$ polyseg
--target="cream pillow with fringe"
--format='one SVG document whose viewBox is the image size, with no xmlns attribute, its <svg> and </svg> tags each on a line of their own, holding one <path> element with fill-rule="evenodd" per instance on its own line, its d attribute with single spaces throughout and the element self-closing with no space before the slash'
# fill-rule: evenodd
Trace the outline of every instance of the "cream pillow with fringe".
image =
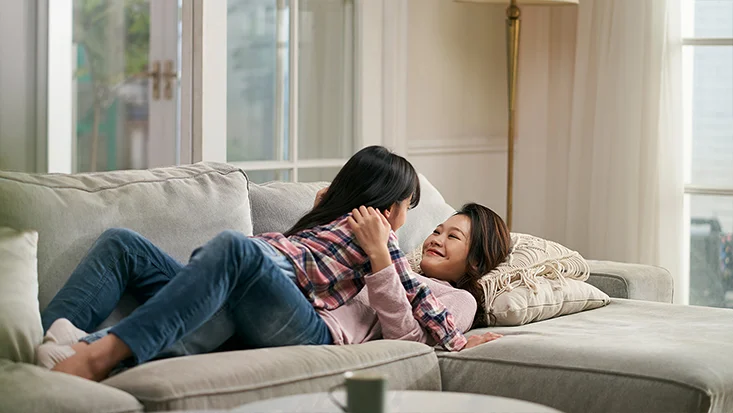
<svg viewBox="0 0 733 413">
<path fill-rule="evenodd" d="M 486 318 L 490 325 L 519 325 L 604 306 L 611 300 L 607 295 L 593 286 L 584 282 L 589 278 L 590 270 L 586 260 L 577 252 L 555 242 L 526 234 L 512 233 L 512 248 L 506 260 L 495 269 L 480 279 L 480 283 L 484 290 Z"/>
<path fill-rule="evenodd" d="M 610 302 L 610 298 L 605 293 L 588 283 L 573 279 L 547 279 L 539 276 L 533 289 L 523 286 L 502 293 L 497 296 L 490 311 L 489 317 L 493 326 L 517 326 L 592 309 L 604 306 Z"/>
<path fill-rule="evenodd" d="M 571 279 L 582 281 L 588 280 L 590 272 L 588 264 L 580 254 L 557 243 L 526 234 L 511 233 L 512 247 L 506 260 L 488 274 L 481 278 L 480 282 L 486 295 L 486 309 L 489 311 L 498 295 L 506 291 L 510 291 L 524 285 L 530 289 L 536 288 L 537 277 L 560 280 Z"/>
<path fill-rule="evenodd" d="M 37 255 L 38 233 L 34 231 L 19 231 L 5 227 L 0 227 L 0 359 L 8 359 L 16 362 L 33 363 L 35 358 L 35 347 L 41 343 L 43 336 L 38 298 Z"/>
<path fill-rule="evenodd" d="M 577 252 L 569 249 L 555 242 L 525 234 L 511 233 L 512 245 L 508 258 L 496 268 L 481 278 L 479 282 L 483 288 L 485 296 L 484 317 L 478 317 L 484 324 L 510 326 L 518 325 L 604 306 L 611 300 L 607 295 L 593 286 L 584 282 L 589 278 L 590 270 L 586 260 Z M 422 258 L 422 249 L 417 249 L 406 255 L 414 272 L 422 273 L 419 265 Z"/>
</svg>

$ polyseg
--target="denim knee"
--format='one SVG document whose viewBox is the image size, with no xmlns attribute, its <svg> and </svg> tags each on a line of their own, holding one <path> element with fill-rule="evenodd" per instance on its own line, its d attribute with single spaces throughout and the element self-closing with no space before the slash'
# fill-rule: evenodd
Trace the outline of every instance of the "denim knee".
<svg viewBox="0 0 733 413">
<path fill-rule="evenodd" d="M 215 236 L 212 241 L 224 247 L 228 246 L 246 244 L 252 243 L 251 242 L 250 238 L 240 232 L 233 230 L 224 230 Z"/>
<path fill-rule="evenodd" d="M 123 245 L 128 245 L 133 242 L 137 241 L 143 237 L 136 232 L 129 229 L 123 228 L 111 228 L 104 231 L 100 236 L 97 241 L 99 243 L 117 243 Z"/>
<path fill-rule="evenodd" d="M 232 254 L 240 260 L 248 258 L 254 257 L 260 250 L 249 237 L 240 232 L 232 230 L 225 230 L 215 236 L 206 246 L 210 252 L 221 253 L 227 252 Z"/>
</svg>

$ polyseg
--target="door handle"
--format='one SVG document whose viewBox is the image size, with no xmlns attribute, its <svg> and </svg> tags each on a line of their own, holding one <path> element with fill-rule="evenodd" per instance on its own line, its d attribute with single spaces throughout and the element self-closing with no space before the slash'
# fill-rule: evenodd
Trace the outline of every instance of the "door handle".
<svg viewBox="0 0 733 413">
<path fill-rule="evenodd" d="M 164 71 L 161 71 L 161 65 L 160 61 L 154 61 L 152 65 L 152 70 L 146 74 L 152 79 L 152 96 L 153 100 L 159 100 L 161 97 L 161 83 L 165 80 L 165 99 L 170 100 L 173 98 L 173 86 L 178 77 L 178 73 L 174 69 L 174 65 L 172 60 L 166 60 L 165 63 Z"/>
<path fill-rule="evenodd" d="M 177 71 L 174 70 L 174 65 L 172 60 L 165 60 L 165 71 L 161 75 L 165 80 L 165 99 L 170 100 L 173 98 L 173 90 L 174 82 L 177 81 L 178 75 Z"/>
<path fill-rule="evenodd" d="M 160 100 L 160 90 L 161 72 L 160 61 L 155 61 L 152 65 L 153 69 L 146 74 L 152 79 L 152 96 L 153 100 Z"/>
</svg>

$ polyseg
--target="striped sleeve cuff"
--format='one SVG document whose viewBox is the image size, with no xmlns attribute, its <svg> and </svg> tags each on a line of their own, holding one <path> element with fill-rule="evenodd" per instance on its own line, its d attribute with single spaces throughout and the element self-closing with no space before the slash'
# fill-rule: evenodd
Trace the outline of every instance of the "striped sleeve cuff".
<svg viewBox="0 0 733 413">
<path fill-rule="evenodd" d="M 454 333 L 451 335 L 445 336 L 441 344 L 444 349 L 448 351 L 460 351 L 467 345 L 467 340 L 465 336 L 458 330 L 454 330 Z"/>
</svg>

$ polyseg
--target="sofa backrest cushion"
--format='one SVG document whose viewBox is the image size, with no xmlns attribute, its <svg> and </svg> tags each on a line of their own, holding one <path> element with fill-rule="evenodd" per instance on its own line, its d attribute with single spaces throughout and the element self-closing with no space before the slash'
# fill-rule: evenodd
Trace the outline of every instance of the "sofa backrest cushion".
<svg viewBox="0 0 733 413">
<path fill-rule="evenodd" d="M 232 229 L 251 235 L 252 229 L 247 176 L 238 168 L 224 164 L 201 163 L 193 165 L 143 170 L 63 175 L 57 174 L 44 175 L 7 172 L 0 172 L 0 225 L 21 230 L 35 230 L 39 233 L 38 252 L 39 299 L 41 309 L 45 308 L 99 235 L 106 229 L 116 227 L 129 228 L 145 236 L 180 262 L 187 262 L 191 252 L 225 229 Z"/>
<path fill-rule="evenodd" d="M 328 182 L 306 183 L 280 182 L 276 181 L 263 184 L 250 183 L 250 195 L 254 234 L 273 232 L 283 233 L 290 229 L 299 219 L 312 209 L 316 194 L 321 189 L 327 186 Z"/>
<path fill-rule="evenodd" d="M 284 232 L 291 228 L 297 221 L 301 217 L 311 209 L 317 192 L 329 184 L 327 182 L 309 183 L 270 182 L 265 184 L 250 184 L 250 193 L 254 231 L 255 235 L 266 232 Z M 400 245 L 404 252 L 411 251 L 418 247 L 436 227 L 456 211 L 445 202 L 442 196 L 438 191 L 424 176 L 420 175 L 421 189 L 421 201 L 416 208 L 408 212 L 406 223 L 397 233 Z"/>
</svg>

